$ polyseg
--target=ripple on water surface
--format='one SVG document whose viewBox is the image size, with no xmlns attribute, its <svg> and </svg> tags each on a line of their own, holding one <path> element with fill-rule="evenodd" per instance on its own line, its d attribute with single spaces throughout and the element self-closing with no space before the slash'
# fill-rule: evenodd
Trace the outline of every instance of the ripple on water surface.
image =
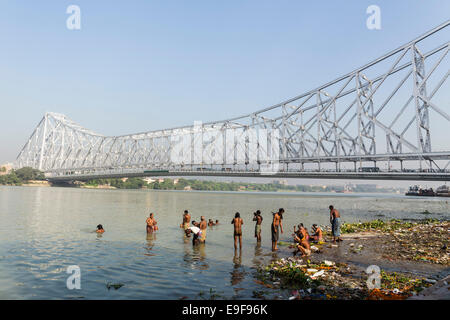
<svg viewBox="0 0 450 320">
<path fill-rule="evenodd" d="M 277 256 L 270 253 L 270 232 L 271 212 L 282 206 L 287 210 L 284 219 L 285 231 L 280 240 L 288 240 L 293 225 L 302 222 L 309 227 L 312 223 L 329 224 L 328 205 L 333 204 L 340 210 L 344 221 L 399 218 L 404 219 L 437 218 L 448 217 L 449 205 L 447 199 L 412 199 L 401 196 L 377 195 L 282 194 L 129 191 L 123 190 L 87 190 L 71 188 L 38 188 L 0 187 L 0 299 L 153 299 L 206 298 L 213 293 L 225 298 L 252 299 L 253 291 L 265 289 L 254 282 L 253 274 L 256 267 Z M 189 210 L 194 220 L 198 220 L 202 214 L 208 219 L 220 220 L 220 226 L 208 228 L 206 245 L 193 248 L 191 239 L 185 239 L 179 226 L 184 208 Z M 244 219 L 242 256 L 234 253 L 231 220 L 237 210 Z M 66 281 L 69 276 L 66 271 L 70 265 L 78 265 L 81 270 L 81 290 L 67 290 Z M 261 247 L 255 246 L 253 212 L 260 208 L 264 218 L 262 232 L 263 240 Z M 150 212 L 154 212 L 160 229 L 155 235 L 148 236 L 145 231 L 145 220 Z M 98 223 L 102 223 L 106 231 L 102 236 L 93 232 Z"/>
</svg>

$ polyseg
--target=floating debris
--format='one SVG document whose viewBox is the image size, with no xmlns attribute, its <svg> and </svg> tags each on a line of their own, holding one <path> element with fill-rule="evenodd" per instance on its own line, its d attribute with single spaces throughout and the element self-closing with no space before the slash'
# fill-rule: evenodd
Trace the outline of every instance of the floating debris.
<svg viewBox="0 0 450 320">
<path fill-rule="evenodd" d="M 125 285 L 122 283 L 114 283 L 108 282 L 106 285 L 106 286 L 109 291 L 112 287 L 113 288 L 116 290 L 120 289 L 120 288 Z"/>
</svg>

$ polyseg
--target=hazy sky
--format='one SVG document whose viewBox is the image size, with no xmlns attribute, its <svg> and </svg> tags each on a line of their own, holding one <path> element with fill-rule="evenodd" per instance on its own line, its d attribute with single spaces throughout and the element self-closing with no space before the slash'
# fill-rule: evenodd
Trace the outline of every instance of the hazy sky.
<svg viewBox="0 0 450 320">
<path fill-rule="evenodd" d="M 106 135 L 117 135 L 189 124 L 197 120 L 205 121 L 223 119 L 257 110 L 309 90 L 350 71 L 414 38 L 449 18 L 450 1 L 399 0 L 395 1 L 366 0 L 324 1 L 229 1 L 149 1 L 102 1 L 98 0 L 8 1 L 0 2 L 0 101 L 1 105 L 0 148 L 0 163 L 13 161 L 46 110 L 62 113 L 87 128 Z M 373 3 L 381 8 L 381 30 L 369 30 L 366 26 L 366 8 Z M 67 8 L 71 3 L 81 7 L 81 30 L 70 30 L 66 28 Z"/>
</svg>

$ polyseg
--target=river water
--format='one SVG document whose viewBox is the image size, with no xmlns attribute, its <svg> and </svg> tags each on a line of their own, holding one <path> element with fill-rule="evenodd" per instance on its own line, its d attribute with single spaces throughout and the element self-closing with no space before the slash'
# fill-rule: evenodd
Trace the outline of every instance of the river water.
<svg viewBox="0 0 450 320">
<path fill-rule="evenodd" d="M 270 252 L 270 234 L 271 212 L 282 206 L 286 211 L 283 222 L 285 231 L 280 240 L 289 240 L 293 225 L 302 222 L 309 228 L 314 223 L 325 225 L 329 224 L 328 207 L 331 203 L 341 212 L 343 220 L 349 222 L 397 218 L 401 219 L 448 218 L 450 206 L 448 198 L 412 198 L 399 195 L 373 194 L 203 192 L 128 190 L 113 190 L 35 187 L 0 187 L 0 299 L 202 299 L 214 294 L 220 298 L 235 299 L 252 299 L 255 291 L 267 289 L 254 281 L 255 268 L 271 259 L 278 257 Z M 202 215 L 220 221 L 220 225 L 208 228 L 206 244 L 194 248 L 179 227 L 184 209 L 188 209 L 195 221 Z M 232 218 L 237 210 L 243 219 L 243 249 L 241 254 L 234 252 Z M 264 216 L 261 246 L 255 246 L 253 212 L 259 208 Z M 69 290 L 66 285 L 68 276 L 67 268 L 72 265 L 79 266 L 81 289 Z M 154 212 L 159 228 L 153 237 L 146 234 L 145 221 L 150 212 Z M 100 222 L 107 232 L 99 236 L 93 231 Z M 107 284 L 123 284 L 117 290 Z"/>
</svg>

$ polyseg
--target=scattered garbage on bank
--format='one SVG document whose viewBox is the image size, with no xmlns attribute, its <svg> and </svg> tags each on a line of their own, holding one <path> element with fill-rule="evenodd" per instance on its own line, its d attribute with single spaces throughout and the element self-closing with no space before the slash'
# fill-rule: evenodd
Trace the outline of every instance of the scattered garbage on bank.
<svg viewBox="0 0 450 320">
<path fill-rule="evenodd" d="M 428 219 L 410 222 L 393 219 L 389 221 L 376 220 L 367 222 L 353 223 L 343 223 L 341 230 L 342 234 L 368 232 L 379 233 L 381 245 L 377 246 L 376 251 L 380 252 L 387 260 L 398 259 L 420 261 L 445 265 L 450 265 L 450 252 L 449 248 L 450 236 L 450 221 L 440 221 L 432 219 Z M 354 243 L 350 245 L 350 252 L 357 253 L 365 248 L 361 245 L 356 246 Z"/>
<path fill-rule="evenodd" d="M 377 289 L 369 289 L 367 282 L 368 275 L 357 271 L 350 266 L 344 263 L 337 263 L 333 261 L 325 260 L 318 262 L 314 262 L 297 257 L 281 258 L 259 271 L 259 276 L 256 282 L 272 289 L 277 289 L 284 293 L 286 299 L 293 300 L 361 300 L 365 299 L 374 300 L 402 300 L 412 296 L 433 284 L 422 278 L 416 278 L 402 274 L 381 272 L 381 288 Z"/>
</svg>

